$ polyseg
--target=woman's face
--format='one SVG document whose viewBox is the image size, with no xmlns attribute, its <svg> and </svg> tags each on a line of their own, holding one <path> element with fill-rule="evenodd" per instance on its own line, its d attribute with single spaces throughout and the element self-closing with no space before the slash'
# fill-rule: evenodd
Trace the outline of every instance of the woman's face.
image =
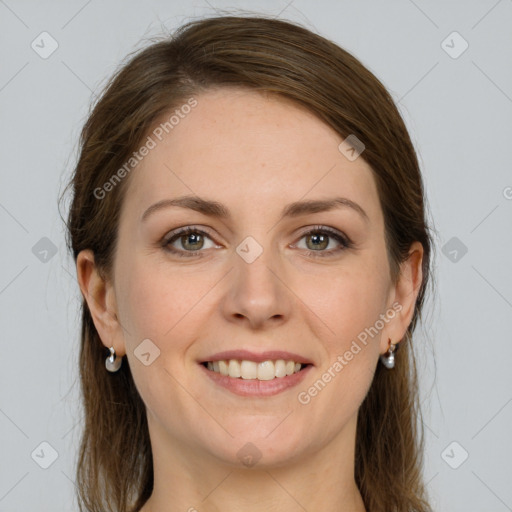
<svg viewBox="0 0 512 512">
<path fill-rule="evenodd" d="M 106 300 L 117 321 L 109 332 L 96 321 L 103 343 L 126 355 L 138 390 L 146 406 L 154 453 L 171 451 L 184 463 L 205 458 L 229 464 L 281 465 L 337 447 L 351 453 L 358 409 L 370 386 L 379 357 L 388 348 L 388 337 L 395 343 L 406 333 L 416 297 L 413 278 L 393 285 L 385 243 L 383 217 L 371 169 L 362 157 L 356 158 L 338 148 L 343 139 L 318 118 L 291 103 L 244 89 L 224 88 L 196 95 L 197 104 L 161 140 L 150 134 L 156 144 L 133 171 L 122 208 L 112 286 Z M 182 198 L 179 205 L 150 208 L 157 203 Z M 293 362 L 308 365 L 296 373 Z M 313 204 L 317 201 L 330 201 L 331 207 Z M 178 234 L 184 227 L 191 228 L 188 234 Z M 217 363 L 208 369 L 208 361 Z"/>
</svg>

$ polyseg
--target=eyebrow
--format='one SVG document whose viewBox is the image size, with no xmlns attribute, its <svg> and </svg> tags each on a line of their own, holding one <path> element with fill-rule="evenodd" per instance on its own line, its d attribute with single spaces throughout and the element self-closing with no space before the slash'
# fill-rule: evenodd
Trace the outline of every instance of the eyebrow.
<svg viewBox="0 0 512 512">
<path fill-rule="evenodd" d="M 216 201 L 203 199 L 197 196 L 182 196 L 171 199 L 165 199 L 157 202 L 146 209 L 141 218 L 141 222 L 144 222 L 151 214 L 162 209 L 170 207 L 178 207 L 190 209 L 211 217 L 223 219 L 231 219 L 231 215 L 228 209 L 222 204 Z M 281 219 L 288 217 L 297 217 L 302 215 L 328 211 L 339 208 L 347 207 L 355 211 L 367 222 L 369 222 L 369 217 L 363 208 L 357 203 L 347 198 L 341 197 L 328 198 L 330 199 L 297 201 L 289 204 L 284 207 L 281 214 Z"/>
</svg>

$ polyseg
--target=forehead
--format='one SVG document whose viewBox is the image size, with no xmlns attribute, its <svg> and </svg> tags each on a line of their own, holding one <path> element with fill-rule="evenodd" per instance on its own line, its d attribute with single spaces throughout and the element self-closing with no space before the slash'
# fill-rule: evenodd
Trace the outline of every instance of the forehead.
<svg viewBox="0 0 512 512">
<path fill-rule="evenodd" d="M 371 169 L 361 157 L 351 162 L 339 151 L 338 146 L 343 139 L 329 126 L 304 108 L 290 101 L 275 96 L 239 88 L 222 88 L 193 96 L 198 103 L 185 114 L 173 119 L 174 123 L 159 132 L 149 132 L 155 145 L 132 172 L 125 201 L 135 207 L 129 211 L 140 216 L 144 208 L 157 201 L 186 194 L 195 194 L 248 210 L 263 209 L 268 210 L 269 203 L 277 205 L 276 212 L 282 204 L 303 199 L 315 199 L 328 196 L 343 195 L 362 204 L 370 216 L 376 207 L 377 193 Z M 155 124 L 155 129 L 170 119 L 171 112 L 161 117 Z M 153 133 L 161 133 L 161 140 Z"/>
</svg>

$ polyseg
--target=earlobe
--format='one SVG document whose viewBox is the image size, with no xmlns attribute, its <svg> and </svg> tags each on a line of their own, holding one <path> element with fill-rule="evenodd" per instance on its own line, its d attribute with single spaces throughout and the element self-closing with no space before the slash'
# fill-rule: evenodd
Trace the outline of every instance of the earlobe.
<svg viewBox="0 0 512 512">
<path fill-rule="evenodd" d="M 83 296 L 87 304 L 97 331 L 103 344 L 108 348 L 114 346 L 116 353 L 120 355 L 124 355 L 124 344 L 114 343 L 119 333 L 119 324 L 116 311 L 114 290 L 111 284 L 103 278 L 95 264 L 94 254 L 90 249 L 81 251 L 78 255 L 76 263 L 77 271 L 77 278 Z"/>
</svg>

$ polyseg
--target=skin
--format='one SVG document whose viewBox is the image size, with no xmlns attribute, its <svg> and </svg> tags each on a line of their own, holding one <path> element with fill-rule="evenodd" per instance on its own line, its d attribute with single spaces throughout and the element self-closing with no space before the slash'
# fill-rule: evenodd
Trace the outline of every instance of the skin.
<svg viewBox="0 0 512 512">
<path fill-rule="evenodd" d="M 343 138 L 311 113 L 286 100 L 243 89 L 223 88 L 196 95 L 198 105 L 155 147 L 133 171 L 122 208 L 112 281 L 100 278 L 91 251 L 81 251 L 77 261 L 78 280 L 103 344 L 126 356 L 139 393 L 145 402 L 154 460 L 155 486 L 142 512 L 209 511 L 313 510 L 363 512 L 364 506 L 354 479 L 354 456 L 357 412 L 370 386 L 380 354 L 387 350 L 389 337 L 395 344 L 404 336 L 412 317 L 421 281 L 422 245 L 414 243 L 397 283 L 392 283 L 384 238 L 384 221 L 372 172 L 362 156 L 351 162 L 337 149 Z M 314 364 L 302 383 L 277 395 L 263 398 L 241 397 L 212 383 L 197 364 L 216 352 L 242 348 L 261 353 L 266 350 L 287 350 L 308 357 Z M 296 395 L 312 386 L 364 330 L 373 325 L 396 301 L 403 307 L 308 404 L 301 404 Z M 232 212 L 232 219 L 219 219 L 176 206 L 160 210 L 141 222 L 142 213 L 158 200 L 192 194 L 222 203 Z M 335 197 L 347 197 L 365 209 L 368 221 L 349 207 L 280 219 L 282 207 L 294 201 Z M 203 244 L 174 239 L 173 248 L 189 254 L 197 247 L 204 256 L 185 258 L 166 252 L 159 243 L 171 230 L 190 225 L 208 231 Z M 344 247 L 331 236 L 318 250 L 312 237 L 302 235 L 317 225 L 330 227 L 348 236 L 355 246 L 321 257 L 314 255 Z M 160 349 L 160 356 L 146 367 L 133 352 L 147 337 Z M 235 250 L 248 235 L 255 239 L 264 252 L 249 264 Z M 237 454 L 250 441 L 262 456 L 253 467 L 244 467 Z"/>
</svg>

